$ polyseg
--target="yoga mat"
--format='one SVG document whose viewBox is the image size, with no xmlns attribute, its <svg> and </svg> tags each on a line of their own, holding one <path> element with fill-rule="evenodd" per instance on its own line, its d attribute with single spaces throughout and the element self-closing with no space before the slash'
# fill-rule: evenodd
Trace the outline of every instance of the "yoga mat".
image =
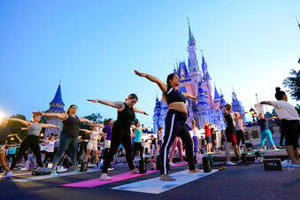
<svg viewBox="0 0 300 200">
<path fill-rule="evenodd" d="M 185 170 L 177 173 L 170 174 L 170 175 L 177 180 L 173 181 L 161 181 L 159 177 L 145 180 L 127 184 L 120 186 L 112 188 L 113 189 L 118 190 L 129 191 L 146 193 L 157 194 L 170 190 L 185 184 L 196 180 L 212 174 L 218 171 L 219 170 L 213 170 L 209 173 L 205 173 L 201 171 L 197 173 L 189 173 L 189 170 Z"/>
<path fill-rule="evenodd" d="M 159 171 L 157 170 L 148 170 L 147 173 L 143 174 L 130 174 L 129 172 L 111 176 L 112 179 L 110 180 L 105 181 L 98 179 L 100 178 L 94 179 L 92 179 L 84 181 L 76 182 L 68 184 L 61 185 L 59 185 L 63 187 L 82 188 L 91 188 L 103 185 L 121 181 L 130 179 L 146 175 L 147 174 L 151 174 Z"/>
<path fill-rule="evenodd" d="M 179 162 L 177 163 L 176 163 L 172 165 L 169 166 L 174 167 L 175 167 L 187 165 L 189 163 L 185 162 Z"/>
</svg>

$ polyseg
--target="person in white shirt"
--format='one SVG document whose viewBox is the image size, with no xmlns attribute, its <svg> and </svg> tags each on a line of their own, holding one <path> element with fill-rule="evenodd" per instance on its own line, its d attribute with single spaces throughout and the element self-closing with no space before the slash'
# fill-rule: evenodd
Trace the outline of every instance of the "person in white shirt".
<svg viewBox="0 0 300 200">
<path fill-rule="evenodd" d="M 87 152 L 85 156 L 85 162 L 88 162 L 88 160 L 92 151 L 94 151 L 97 165 L 99 161 L 98 156 L 98 141 L 100 138 L 100 136 L 103 136 L 102 129 L 103 131 L 104 125 L 102 124 L 94 124 L 93 127 L 92 131 L 85 129 L 81 129 L 79 130 L 85 132 L 85 133 L 90 135 L 90 139 L 87 146 Z"/>
<path fill-rule="evenodd" d="M 55 142 L 58 140 L 55 140 L 54 135 L 51 135 L 48 140 L 45 141 L 46 147 L 45 151 L 46 151 L 45 157 L 44 159 L 44 163 L 43 161 L 44 165 L 50 158 L 50 162 L 53 163 L 54 154 L 54 150 Z"/>
<path fill-rule="evenodd" d="M 278 101 L 263 101 L 259 103 L 262 104 L 266 104 L 274 107 L 279 119 L 280 119 L 281 126 L 281 131 L 286 137 L 286 149 L 287 153 L 293 164 L 300 164 L 299 156 L 298 152 L 298 148 L 299 126 L 299 119 L 300 121 L 299 115 L 296 110 L 292 105 L 288 103 L 288 99 L 284 91 L 281 91 L 279 87 L 277 87 L 276 90 L 275 97 Z"/>
</svg>

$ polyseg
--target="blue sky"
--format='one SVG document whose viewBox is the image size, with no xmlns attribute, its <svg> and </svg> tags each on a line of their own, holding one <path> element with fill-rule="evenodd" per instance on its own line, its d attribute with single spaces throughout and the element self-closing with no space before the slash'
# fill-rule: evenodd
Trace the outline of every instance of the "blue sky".
<svg viewBox="0 0 300 200">
<path fill-rule="evenodd" d="M 47 110 L 61 79 L 63 99 L 66 105 L 77 104 L 79 108 L 78 115 L 83 116 L 98 111 L 105 117 L 116 117 L 116 111 L 111 108 L 86 102 L 86 98 L 98 98 L 116 101 L 123 100 L 131 92 L 137 93 L 140 99 L 137 106 L 151 113 L 149 117 L 139 116 L 142 122 L 148 126 L 152 125 L 152 115 L 156 94 L 161 94 L 155 85 L 133 74 L 134 69 L 153 74 L 164 80 L 171 71 L 177 60 L 187 60 L 186 50 L 188 37 L 187 21 L 186 17 L 190 18 L 191 27 L 199 50 L 203 49 L 212 81 L 224 94 L 226 100 L 231 101 L 232 86 L 247 111 L 256 102 L 254 93 L 258 93 L 259 100 L 273 100 L 275 87 L 281 85 L 283 79 L 288 76 L 291 68 L 299 69 L 298 59 L 300 55 L 300 32 L 297 28 L 295 16 L 300 16 L 300 2 L 296 0 L 217 0 L 211 1 L 207 0 L 193 1 L 160 0 L 142 1 L 138 0 L 100 1 L 78 1 L 74 0 L 56 1 L 7 1 L 0 1 L 0 64 L 1 68 L 0 89 L 0 110 L 9 114 L 23 113 L 28 117 L 33 110 Z"/>
</svg>

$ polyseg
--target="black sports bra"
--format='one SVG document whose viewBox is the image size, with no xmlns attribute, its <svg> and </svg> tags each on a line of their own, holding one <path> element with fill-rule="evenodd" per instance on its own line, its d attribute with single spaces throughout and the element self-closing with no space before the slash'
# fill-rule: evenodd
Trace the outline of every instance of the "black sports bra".
<svg viewBox="0 0 300 200">
<path fill-rule="evenodd" d="M 179 90 L 175 90 L 174 88 L 170 88 L 168 91 L 164 92 L 164 94 L 166 97 L 167 103 L 168 105 L 174 102 L 181 102 L 186 103 L 186 99 L 183 95 Z"/>
</svg>

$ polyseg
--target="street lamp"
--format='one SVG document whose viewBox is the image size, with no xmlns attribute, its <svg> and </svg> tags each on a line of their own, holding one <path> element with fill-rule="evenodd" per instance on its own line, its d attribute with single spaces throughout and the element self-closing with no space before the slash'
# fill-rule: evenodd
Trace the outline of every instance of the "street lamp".
<svg viewBox="0 0 300 200">
<path fill-rule="evenodd" d="M 256 112 L 252 107 L 250 110 L 249 110 L 251 115 L 253 119 L 253 122 L 255 122 L 255 118 L 257 113 Z"/>
</svg>

